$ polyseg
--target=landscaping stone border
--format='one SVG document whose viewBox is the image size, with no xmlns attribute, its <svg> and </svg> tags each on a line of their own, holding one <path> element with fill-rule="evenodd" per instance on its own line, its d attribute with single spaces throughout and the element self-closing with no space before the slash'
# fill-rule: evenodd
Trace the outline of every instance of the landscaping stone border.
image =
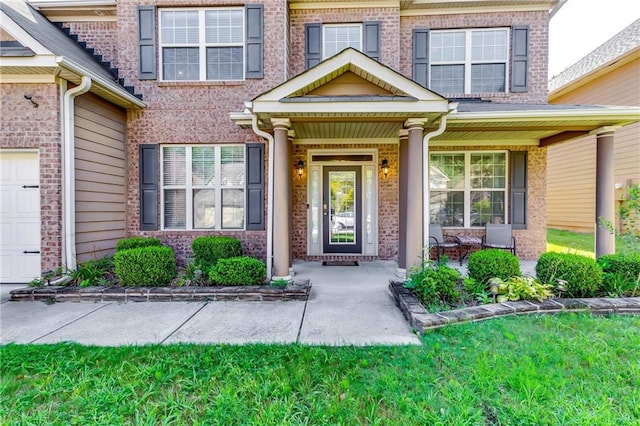
<svg viewBox="0 0 640 426">
<path fill-rule="evenodd" d="M 297 281 L 284 287 L 266 285 L 260 286 L 212 286 L 208 287 L 198 286 L 170 287 L 124 287 L 120 286 L 104 287 L 82 287 L 54 286 L 34 287 L 12 290 L 10 294 L 10 301 L 78 302 L 83 301 L 101 302 L 106 301 L 133 302 L 216 301 L 307 301 L 311 288 L 310 279 Z"/>
<path fill-rule="evenodd" d="M 421 333 L 429 329 L 434 329 L 450 324 L 481 320 L 508 315 L 518 314 L 572 312 L 590 312 L 596 314 L 608 314 L 612 313 L 629 314 L 640 314 L 640 297 L 614 298 L 561 298 L 547 299 L 542 302 L 532 301 L 514 301 L 476 306 L 436 313 L 429 313 L 409 289 L 404 288 L 404 282 L 390 281 L 389 288 L 396 304 L 412 328 Z"/>
</svg>

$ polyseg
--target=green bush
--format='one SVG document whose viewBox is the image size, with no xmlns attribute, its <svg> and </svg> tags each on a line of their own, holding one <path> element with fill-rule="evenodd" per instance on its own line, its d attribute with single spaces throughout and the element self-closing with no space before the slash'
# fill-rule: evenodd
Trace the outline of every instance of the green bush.
<svg viewBox="0 0 640 426">
<path fill-rule="evenodd" d="M 425 306 L 443 302 L 446 303 L 453 303 L 461 296 L 456 288 L 461 276 L 457 270 L 440 263 L 434 264 L 428 261 L 422 266 L 411 270 L 407 281 L 405 287 L 411 289 L 416 296 Z"/>
<path fill-rule="evenodd" d="M 115 267 L 115 273 L 119 280 L 121 285 L 128 286 L 162 286 L 168 284 L 174 277 L 176 273 L 176 264 L 172 247 L 162 246 L 160 247 L 152 246 L 150 247 L 142 247 L 129 249 L 117 252 L 114 257 Z"/>
<path fill-rule="evenodd" d="M 259 285 L 263 284 L 266 278 L 266 267 L 264 263 L 257 259 L 246 256 L 238 256 L 240 257 L 223 258 L 219 259 L 214 267 L 210 270 L 209 277 L 212 282 L 219 285 Z"/>
<path fill-rule="evenodd" d="M 504 280 L 497 278 L 492 278 L 490 282 L 492 293 L 497 295 L 496 300 L 499 303 L 508 301 L 527 300 L 535 299 L 541 302 L 545 299 L 553 296 L 551 285 L 544 284 L 532 277 L 528 276 L 517 276 Z"/>
<path fill-rule="evenodd" d="M 117 252 L 128 249 L 144 247 L 162 246 L 161 240 L 157 238 L 147 237 L 130 237 L 118 241 L 115 248 Z"/>
<path fill-rule="evenodd" d="M 536 273 L 537 277 L 541 282 L 554 285 L 562 282 L 566 295 L 570 297 L 592 297 L 600 290 L 603 280 L 603 275 L 602 271 L 594 259 L 570 253 L 561 253 L 549 252 L 543 254 L 539 259 L 536 265 Z"/>
<path fill-rule="evenodd" d="M 516 256 L 509 252 L 497 249 L 487 249 L 478 251 L 471 254 L 468 261 L 468 276 L 477 282 L 485 284 L 492 278 L 498 278 L 505 280 L 515 276 L 521 276 L 519 260 Z"/>
<path fill-rule="evenodd" d="M 597 261 L 603 272 L 603 291 L 606 295 L 614 297 L 625 296 L 635 296 L 640 294 L 640 254 L 625 255 L 625 254 L 602 255 Z"/>
<path fill-rule="evenodd" d="M 108 273 L 113 272 L 114 262 L 112 257 L 104 257 L 106 258 L 91 260 L 83 264 L 78 264 L 76 270 L 67 270 L 64 274 L 71 278 L 67 285 L 77 285 L 83 287 L 100 284 L 99 281 Z"/>
<path fill-rule="evenodd" d="M 216 236 L 205 236 L 195 238 L 192 243 L 192 250 L 196 261 L 202 264 L 205 270 L 215 265 L 219 259 L 238 257 L 242 255 L 242 249 L 240 241 L 234 237 Z"/>
</svg>

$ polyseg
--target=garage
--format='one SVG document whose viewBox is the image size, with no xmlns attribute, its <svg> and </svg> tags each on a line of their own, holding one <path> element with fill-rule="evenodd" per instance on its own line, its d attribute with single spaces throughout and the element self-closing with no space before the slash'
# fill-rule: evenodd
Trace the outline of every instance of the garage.
<svg viewBox="0 0 640 426">
<path fill-rule="evenodd" d="M 40 248 L 41 240 L 40 217 L 39 160 L 37 151 L 25 150 L 0 150 L 0 283 L 25 283 L 41 275 L 41 261 Z"/>
</svg>

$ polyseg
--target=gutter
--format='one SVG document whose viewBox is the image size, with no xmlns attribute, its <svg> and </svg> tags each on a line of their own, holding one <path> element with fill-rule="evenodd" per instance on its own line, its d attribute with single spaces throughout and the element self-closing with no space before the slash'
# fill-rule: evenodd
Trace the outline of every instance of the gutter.
<svg viewBox="0 0 640 426">
<path fill-rule="evenodd" d="M 458 103 L 449 103 L 448 107 L 448 111 L 441 116 L 440 123 L 438 129 L 423 136 L 423 150 L 422 148 L 423 157 L 422 161 L 423 167 L 422 193 L 423 199 L 423 247 L 428 247 L 429 241 L 429 232 L 430 214 L 429 210 L 430 206 L 429 197 L 429 143 L 430 139 L 442 135 L 446 129 L 448 115 L 456 110 L 458 106 Z"/>
<path fill-rule="evenodd" d="M 64 68 L 80 76 L 85 76 L 90 78 L 94 83 L 94 85 L 102 86 L 107 90 L 116 95 L 124 102 L 132 105 L 140 109 L 145 108 L 147 105 L 141 100 L 130 93 L 113 81 L 107 79 L 71 61 L 64 57 L 58 57 L 56 61 L 60 67 Z"/>
<path fill-rule="evenodd" d="M 63 224 L 63 265 L 66 270 L 76 270 L 75 223 L 75 155 L 74 148 L 75 144 L 74 123 L 74 99 L 78 96 L 83 94 L 89 91 L 92 85 L 92 80 L 87 76 L 83 76 L 81 84 L 76 87 L 65 92 L 63 98 L 62 112 L 63 120 L 63 133 L 62 142 L 63 157 L 62 161 L 63 177 L 63 204 L 62 208 Z"/>
<path fill-rule="evenodd" d="M 252 129 L 254 133 L 268 141 L 268 150 L 269 154 L 268 167 L 268 188 L 267 211 L 267 236 L 266 259 L 267 281 L 270 281 L 272 276 L 273 252 L 273 229 L 274 179 L 274 139 L 273 135 L 258 128 L 258 119 L 256 114 L 251 111 L 252 123 Z"/>
</svg>

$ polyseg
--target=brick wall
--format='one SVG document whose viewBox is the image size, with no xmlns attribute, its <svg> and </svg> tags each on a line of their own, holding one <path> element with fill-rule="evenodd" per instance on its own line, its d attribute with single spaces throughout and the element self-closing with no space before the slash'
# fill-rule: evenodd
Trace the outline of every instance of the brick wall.
<svg viewBox="0 0 640 426">
<path fill-rule="evenodd" d="M 0 108 L 1 123 L 0 132 L 0 148 L 12 148 L 35 149 L 39 150 L 40 174 L 41 234 L 41 267 L 43 271 L 54 269 L 61 265 L 61 187 L 62 183 L 61 168 L 61 144 L 58 85 L 54 84 L 16 84 L 2 83 L 0 87 L 0 98 L 2 102 Z M 24 99 L 24 94 L 31 94 L 40 107 L 34 108 L 30 102 Z"/>
<path fill-rule="evenodd" d="M 290 10 L 290 32 L 291 54 L 289 58 L 289 75 L 294 76 L 304 71 L 305 35 L 304 24 L 318 22 L 326 24 L 351 23 L 360 23 L 366 21 L 381 21 L 381 54 L 380 61 L 395 70 L 399 70 L 399 58 L 398 53 L 400 46 L 398 37 L 400 25 L 399 8 L 395 7 L 387 8 L 372 8 L 325 9 L 311 10 Z"/>
<path fill-rule="evenodd" d="M 398 251 L 398 204 L 399 200 L 398 193 L 399 188 L 398 173 L 398 145 L 394 144 L 377 145 L 357 144 L 334 144 L 330 145 L 293 145 L 293 164 L 302 159 L 307 164 L 307 150 L 312 149 L 378 149 L 378 160 L 385 158 L 389 161 L 390 172 L 387 178 L 383 178 L 382 173 L 378 173 L 378 259 L 397 259 Z M 294 259 L 307 259 L 307 249 L 307 174 L 300 180 L 293 171 L 292 176 L 293 181 L 292 232 L 292 253 Z"/>
<path fill-rule="evenodd" d="M 118 31 L 117 22 L 113 21 L 108 21 L 104 22 L 73 22 L 63 23 L 63 25 L 71 30 L 72 34 L 76 34 L 79 41 L 87 42 L 87 47 L 94 48 L 96 54 L 102 55 L 104 61 L 109 61 L 113 67 L 118 67 Z"/>
<path fill-rule="evenodd" d="M 517 245 L 517 256 L 522 259 L 529 260 L 535 260 L 546 251 L 546 165 L 547 159 L 546 154 L 547 148 L 516 146 L 485 146 L 481 148 L 472 146 L 462 147 L 432 147 L 429 152 L 446 151 L 463 151 L 496 150 L 528 151 L 528 163 L 527 210 L 527 229 L 513 231 Z M 447 229 L 445 234 L 454 235 L 464 235 L 481 237 L 484 233 L 484 229 Z"/>
<path fill-rule="evenodd" d="M 138 145 L 144 143 L 161 144 L 236 143 L 261 142 L 251 129 L 241 129 L 229 117 L 229 112 L 241 112 L 244 108 L 244 102 L 283 82 L 284 76 L 284 3 L 278 0 L 263 0 L 264 6 L 264 78 L 235 82 L 181 82 L 141 81 L 137 79 L 138 66 L 137 49 L 137 29 L 136 10 L 141 1 L 118 1 L 118 54 L 119 74 L 135 86 L 137 92 L 142 94 L 148 106 L 144 111 L 129 111 L 127 131 L 128 151 L 128 235 L 156 236 L 175 248 L 179 262 L 184 262 L 191 254 L 190 243 L 195 236 L 217 233 L 241 238 L 246 253 L 266 258 L 266 231 L 229 232 L 169 231 L 143 232 L 139 231 L 139 190 Z M 211 3 L 203 0 L 195 1 L 172 0 L 151 2 L 159 7 L 202 6 L 211 7 Z M 236 1 L 218 1 L 215 6 L 239 6 Z"/>
<path fill-rule="evenodd" d="M 535 103 L 546 103 L 547 95 L 548 67 L 548 12 L 542 11 L 538 12 L 483 13 L 473 14 L 464 14 L 433 16 L 400 17 L 400 72 L 411 79 L 412 74 L 412 29 L 417 28 L 429 28 L 430 30 L 445 29 L 499 27 L 510 27 L 514 25 L 526 25 L 530 26 L 529 41 L 529 91 L 524 93 L 504 93 L 482 94 L 482 98 L 500 102 Z M 464 94 L 441 94 L 447 97 L 465 97 Z M 478 94 L 472 94 L 467 97 L 478 97 Z"/>
</svg>

